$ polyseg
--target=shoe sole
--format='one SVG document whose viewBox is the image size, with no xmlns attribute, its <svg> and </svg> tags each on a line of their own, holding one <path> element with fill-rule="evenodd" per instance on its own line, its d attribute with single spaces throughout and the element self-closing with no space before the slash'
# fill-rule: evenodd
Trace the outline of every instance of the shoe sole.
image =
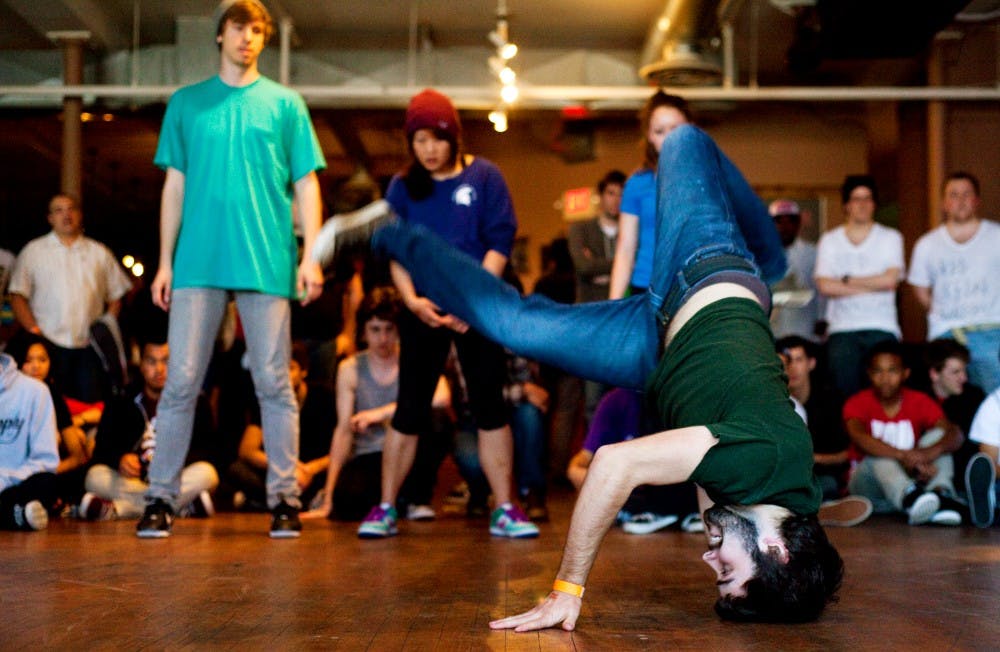
<svg viewBox="0 0 1000 652">
<path fill-rule="evenodd" d="M 301 535 L 301 531 L 293 530 L 283 530 L 279 531 L 269 531 L 269 537 L 273 539 L 284 539 L 299 538 Z"/>
<path fill-rule="evenodd" d="M 490 527 L 490 534 L 496 537 L 515 539 L 521 539 L 536 538 L 540 535 L 538 531 L 528 531 L 521 533 L 514 534 L 500 528 L 496 528 Z"/>
<path fill-rule="evenodd" d="M 383 539 L 392 537 L 397 535 L 399 531 L 392 531 L 387 533 L 365 532 L 359 531 L 357 535 L 359 539 Z"/>
<path fill-rule="evenodd" d="M 136 536 L 142 539 L 160 539 L 169 537 L 172 533 L 170 531 L 160 530 L 140 530 L 142 531 L 137 531 Z"/>
<path fill-rule="evenodd" d="M 962 516 L 955 510 L 948 509 L 946 510 L 940 510 L 930 519 L 929 524 L 940 526 L 954 527 L 962 525 Z"/>
<path fill-rule="evenodd" d="M 921 525 L 930 521 L 940 508 L 940 499 L 935 495 L 931 493 L 925 493 L 917 498 L 908 511 L 908 521 L 909 525 Z"/>
<path fill-rule="evenodd" d="M 48 513 L 40 501 L 29 501 L 24 508 L 24 518 L 27 524 L 32 530 L 39 531 L 47 528 L 49 520 Z"/>
<path fill-rule="evenodd" d="M 627 522 L 622 525 L 622 530 L 627 533 L 638 535 L 650 534 L 670 526 L 679 520 L 676 516 L 664 518 L 650 523 L 643 523 L 639 524 L 635 523 Z"/>
<path fill-rule="evenodd" d="M 865 497 L 853 496 L 837 500 L 829 501 L 821 505 L 819 512 L 819 520 L 822 526 L 843 527 L 853 527 L 863 522 L 869 518 L 873 510 L 871 502 Z M 824 516 L 824 508 L 828 512 Z"/>
<path fill-rule="evenodd" d="M 991 526 L 995 517 L 995 504 L 996 498 L 994 490 L 995 478 L 995 472 L 992 461 L 987 455 L 977 454 L 970 461 L 966 469 L 965 478 L 969 511 L 972 524 L 979 528 L 987 528 Z"/>
<path fill-rule="evenodd" d="M 325 269 L 335 262 L 342 248 L 358 238 L 351 238 L 350 232 L 366 228 L 373 224 L 378 225 L 380 221 L 386 220 L 393 215 L 391 207 L 386 200 L 377 200 L 355 211 L 332 216 L 322 227 L 317 235 L 313 248 L 312 259 Z"/>
</svg>

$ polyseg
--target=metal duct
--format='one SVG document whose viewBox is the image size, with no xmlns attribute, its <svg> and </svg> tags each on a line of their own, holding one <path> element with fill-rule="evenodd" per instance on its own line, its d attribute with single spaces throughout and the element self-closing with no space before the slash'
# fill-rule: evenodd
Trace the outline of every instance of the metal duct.
<svg viewBox="0 0 1000 652">
<path fill-rule="evenodd" d="M 639 75 L 652 84 L 663 86 L 705 86 L 720 85 L 722 76 L 719 32 L 716 10 L 719 0 L 667 0 L 663 11 L 651 27 L 640 61 Z"/>
</svg>

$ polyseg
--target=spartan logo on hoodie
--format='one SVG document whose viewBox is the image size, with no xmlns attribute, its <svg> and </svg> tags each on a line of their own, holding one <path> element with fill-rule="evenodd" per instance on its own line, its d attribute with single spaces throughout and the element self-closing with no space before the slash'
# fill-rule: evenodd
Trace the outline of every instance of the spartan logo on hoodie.
<svg viewBox="0 0 1000 652">
<path fill-rule="evenodd" d="M 16 442 L 19 438 L 22 430 L 25 424 L 25 419 L 21 417 L 12 417 L 0 419 L 0 445 L 10 444 Z"/>
</svg>

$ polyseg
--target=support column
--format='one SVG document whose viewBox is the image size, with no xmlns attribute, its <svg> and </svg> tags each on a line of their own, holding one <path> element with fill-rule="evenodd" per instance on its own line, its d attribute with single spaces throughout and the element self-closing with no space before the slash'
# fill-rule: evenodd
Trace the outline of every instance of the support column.
<svg viewBox="0 0 1000 652">
<path fill-rule="evenodd" d="M 928 208 L 927 229 L 933 229 L 939 225 L 941 217 L 941 191 L 945 174 L 945 135 L 946 103 L 940 100 L 928 101 L 927 110 L 927 204 Z M 936 38 L 931 49 L 927 64 L 928 87 L 941 86 L 943 82 L 942 43 Z"/>
<path fill-rule="evenodd" d="M 81 119 L 83 100 L 81 96 L 65 96 L 63 100 L 63 121 L 61 175 L 60 186 L 61 192 L 69 194 L 82 201 L 82 128 Z M 91 36 L 89 31 L 57 31 L 46 34 L 49 38 L 62 46 L 64 71 L 63 80 L 65 85 L 81 85 L 83 81 L 83 48 Z"/>
</svg>

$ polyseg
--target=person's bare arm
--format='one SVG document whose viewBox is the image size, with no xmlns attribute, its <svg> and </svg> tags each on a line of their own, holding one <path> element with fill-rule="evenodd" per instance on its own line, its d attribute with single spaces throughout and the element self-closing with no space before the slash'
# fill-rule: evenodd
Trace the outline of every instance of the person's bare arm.
<svg viewBox="0 0 1000 652">
<path fill-rule="evenodd" d="M 263 433 L 260 425 L 253 424 L 247 425 L 241 438 L 238 449 L 238 458 L 259 469 L 266 469 L 268 464 L 266 454 L 263 448 Z"/>
<path fill-rule="evenodd" d="M 151 286 L 152 299 L 154 304 L 164 310 L 169 310 L 172 287 L 172 272 L 173 256 L 180 227 L 185 186 L 185 174 L 174 168 L 168 168 L 161 196 L 160 223 L 160 248 L 158 269 Z"/>
<path fill-rule="evenodd" d="M 297 271 L 297 289 L 302 305 L 306 305 L 319 297 L 323 289 L 323 275 L 321 266 L 314 259 L 312 255 L 313 246 L 322 221 L 322 206 L 319 183 L 315 172 L 309 172 L 294 183 L 294 194 L 295 212 L 300 221 L 303 235 L 303 255 Z"/>
<path fill-rule="evenodd" d="M 633 488 L 642 484 L 672 484 L 687 481 L 708 450 L 718 442 L 705 426 L 696 426 L 667 431 L 625 442 L 602 446 L 595 454 L 574 509 L 557 579 L 583 586 L 585 584 L 603 538 Z M 543 603 L 524 613 L 491 622 L 490 627 L 494 629 L 512 628 L 520 632 L 561 625 L 567 631 L 574 630 L 583 599 L 554 589 Z"/>
<path fill-rule="evenodd" d="M 981 442 L 979 445 L 980 452 L 984 453 L 992 459 L 998 476 L 1000 476 L 1000 461 L 998 461 L 998 456 L 1000 456 L 1000 447 L 990 445 Z"/>
<path fill-rule="evenodd" d="M 336 379 L 336 404 L 338 419 L 332 435 L 328 459 L 327 474 L 324 492 L 324 502 L 320 508 L 302 514 L 303 518 L 319 518 L 328 517 L 332 511 L 334 490 L 341 470 L 350 457 L 353 448 L 354 436 L 351 424 L 352 414 L 355 409 L 357 386 L 357 367 L 355 357 L 350 357 L 341 362 L 338 367 Z"/>
<path fill-rule="evenodd" d="M 593 453 L 585 449 L 580 449 L 571 459 L 568 465 L 566 473 L 568 478 L 574 486 L 576 490 L 580 490 L 584 482 L 590 465 L 593 459 Z"/>
<path fill-rule="evenodd" d="M 17 293 L 10 293 L 10 300 L 11 306 L 17 320 L 25 330 L 30 333 L 38 335 L 42 334 L 27 298 Z"/>
<path fill-rule="evenodd" d="M 619 228 L 612 267 L 609 291 L 609 299 L 615 299 L 623 298 L 628 289 L 633 271 L 639 236 L 639 216 L 622 212 L 619 217 Z"/>
<path fill-rule="evenodd" d="M 890 458 L 899 461 L 906 469 L 914 469 L 922 461 L 921 456 L 914 451 L 898 449 L 871 436 L 862 421 L 856 418 L 846 419 L 845 427 L 852 442 L 863 452 L 868 455 Z"/>
<path fill-rule="evenodd" d="M 845 463 L 848 461 L 848 451 L 846 450 L 833 453 L 814 453 L 814 463 L 825 465 L 833 465 Z"/>
<path fill-rule="evenodd" d="M 453 316 L 442 313 L 439 307 L 429 299 L 418 295 L 409 273 L 399 264 L 395 261 L 390 261 L 390 274 L 403 302 L 411 312 L 427 325 L 433 328 L 445 327 L 464 333 L 468 328 L 467 324 Z"/>
<path fill-rule="evenodd" d="M 501 278 L 509 257 L 494 250 L 488 250 L 482 261 L 481 266 L 496 277 Z"/>
<path fill-rule="evenodd" d="M 815 279 L 818 291 L 825 296 L 830 297 L 850 296 L 878 291 L 893 291 L 899 286 L 901 270 L 897 268 L 890 268 L 880 274 L 865 276 L 849 276 L 838 279 L 818 276 Z"/>
<path fill-rule="evenodd" d="M 923 287 L 914 285 L 910 285 L 914 296 L 922 307 L 926 310 L 930 310 L 932 299 L 932 289 L 929 287 Z"/>
</svg>

